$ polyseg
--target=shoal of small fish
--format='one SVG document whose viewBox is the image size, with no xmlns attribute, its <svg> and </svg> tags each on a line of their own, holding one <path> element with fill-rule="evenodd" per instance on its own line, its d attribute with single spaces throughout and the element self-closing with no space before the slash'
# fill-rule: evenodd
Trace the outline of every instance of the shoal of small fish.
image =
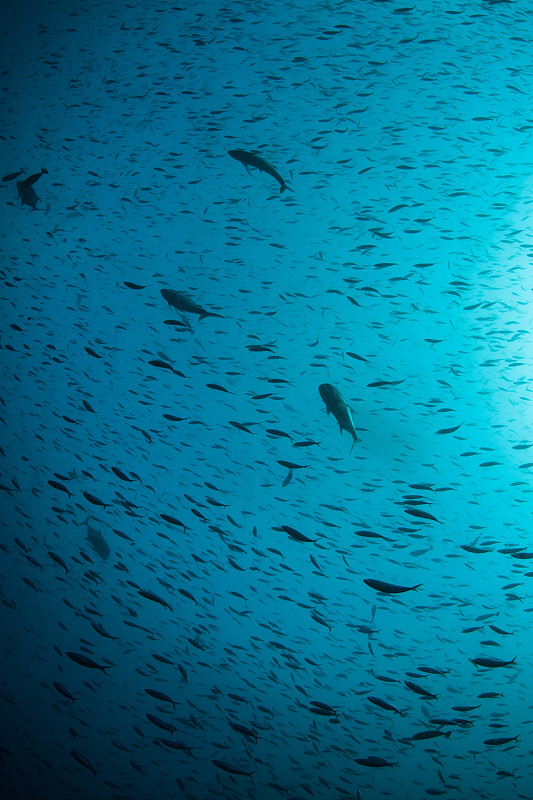
<svg viewBox="0 0 533 800">
<path fill-rule="evenodd" d="M 533 418 L 531 404 L 532 304 L 530 49 L 533 21 L 522 2 L 428 3 L 406 6 L 394 2 L 125 4 L 105 3 L 31 7 L 9 3 L 2 32 L 3 147 L 0 168 L 2 317 L 0 403 L 0 555 L 2 735 L 0 739 L 0 794 L 15 798 L 257 798 L 365 800 L 388 798 L 533 798 L 530 769 L 533 551 L 530 524 Z"/>
</svg>

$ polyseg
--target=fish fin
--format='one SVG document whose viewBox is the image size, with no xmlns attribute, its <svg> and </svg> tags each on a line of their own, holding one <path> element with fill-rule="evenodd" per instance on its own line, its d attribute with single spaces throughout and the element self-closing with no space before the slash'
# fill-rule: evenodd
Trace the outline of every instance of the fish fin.
<svg viewBox="0 0 533 800">
<path fill-rule="evenodd" d="M 200 320 L 209 317 L 224 318 L 223 315 L 217 314 L 218 313 L 208 312 L 206 311 L 200 315 L 199 318 Z"/>
</svg>

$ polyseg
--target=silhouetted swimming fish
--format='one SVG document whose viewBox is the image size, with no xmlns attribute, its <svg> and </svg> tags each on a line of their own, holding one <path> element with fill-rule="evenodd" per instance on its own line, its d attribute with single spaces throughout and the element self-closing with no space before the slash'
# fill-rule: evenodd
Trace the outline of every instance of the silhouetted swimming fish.
<svg viewBox="0 0 533 800">
<path fill-rule="evenodd" d="M 197 314 L 201 320 L 206 317 L 216 317 L 223 318 L 222 315 L 210 312 L 196 303 L 188 294 L 171 289 L 161 289 L 161 294 L 171 307 L 173 307 L 179 311 Z"/>
<path fill-rule="evenodd" d="M 327 413 L 332 413 L 338 422 L 341 434 L 344 429 L 353 437 L 353 442 L 351 452 L 356 441 L 357 437 L 353 422 L 351 410 L 340 392 L 332 385 L 328 383 L 324 383 L 319 386 L 319 392 L 326 405 Z"/>
<path fill-rule="evenodd" d="M 253 167 L 270 175 L 277 180 L 280 185 L 280 193 L 289 188 L 282 177 L 279 174 L 275 168 L 271 166 L 268 162 L 256 153 L 251 152 L 240 149 L 227 151 L 229 155 L 243 164 L 248 172 L 250 167 Z"/>
<path fill-rule="evenodd" d="M 2 177 L 2 182 L 5 182 L 13 180 L 18 177 L 22 174 L 24 170 L 19 170 L 19 171 L 12 173 L 7 174 Z"/>
<path fill-rule="evenodd" d="M 103 560 L 107 560 L 110 554 L 110 549 L 102 535 L 99 531 L 91 527 L 87 519 L 87 539 L 95 551 Z"/>
<path fill-rule="evenodd" d="M 21 200 L 21 205 L 28 204 L 34 211 L 39 199 L 32 185 L 44 174 L 47 174 L 47 169 L 42 168 L 40 173 L 36 173 L 21 181 L 17 181 L 17 185 L 18 195 Z"/>
</svg>

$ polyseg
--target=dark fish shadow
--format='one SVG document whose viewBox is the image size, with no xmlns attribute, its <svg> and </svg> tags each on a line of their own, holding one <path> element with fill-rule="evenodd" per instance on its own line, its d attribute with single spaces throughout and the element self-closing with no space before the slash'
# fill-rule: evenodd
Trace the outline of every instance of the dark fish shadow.
<svg viewBox="0 0 533 800">
<path fill-rule="evenodd" d="M 89 519 L 88 517 L 86 522 L 87 528 L 87 539 L 93 549 L 103 560 L 108 560 L 110 553 L 110 548 L 100 532 L 89 524 Z"/>
</svg>

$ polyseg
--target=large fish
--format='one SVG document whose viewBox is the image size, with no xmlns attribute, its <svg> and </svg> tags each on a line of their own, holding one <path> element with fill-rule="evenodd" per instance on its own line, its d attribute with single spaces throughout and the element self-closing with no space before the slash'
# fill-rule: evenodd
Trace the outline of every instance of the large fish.
<svg viewBox="0 0 533 800">
<path fill-rule="evenodd" d="M 110 549 L 101 532 L 94 528 L 89 523 L 89 517 L 86 522 L 87 528 L 87 539 L 95 551 L 103 560 L 108 560 L 110 553 Z"/>
<path fill-rule="evenodd" d="M 47 174 L 47 170 L 43 167 L 40 173 L 34 174 L 22 181 L 17 181 L 17 185 L 18 195 L 21 200 L 21 205 L 27 204 L 34 210 L 36 210 L 37 203 L 39 199 L 32 185 L 44 174 Z M 10 177 L 7 175 L 6 179 Z"/>
<path fill-rule="evenodd" d="M 357 437 L 352 417 L 352 413 L 350 408 L 337 388 L 327 382 L 319 386 L 319 393 L 326 405 L 327 413 L 332 413 L 338 422 L 341 435 L 344 429 L 353 437 L 353 443 L 350 452 L 352 452 L 354 444 L 357 440 Z"/>
<path fill-rule="evenodd" d="M 272 176 L 280 185 L 280 193 L 289 188 L 275 168 L 259 155 L 255 153 L 240 149 L 227 151 L 229 155 L 243 164 L 248 172 L 250 167 L 253 167 Z"/>
<path fill-rule="evenodd" d="M 169 305 L 179 311 L 196 314 L 202 319 L 205 317 L 217 317 L 222 318 L 222 315 L 211 312 L 197 304 L 188 294 L 171 289 L 161 289 L 161 295 L 166 300 Z"/>
</svg>

